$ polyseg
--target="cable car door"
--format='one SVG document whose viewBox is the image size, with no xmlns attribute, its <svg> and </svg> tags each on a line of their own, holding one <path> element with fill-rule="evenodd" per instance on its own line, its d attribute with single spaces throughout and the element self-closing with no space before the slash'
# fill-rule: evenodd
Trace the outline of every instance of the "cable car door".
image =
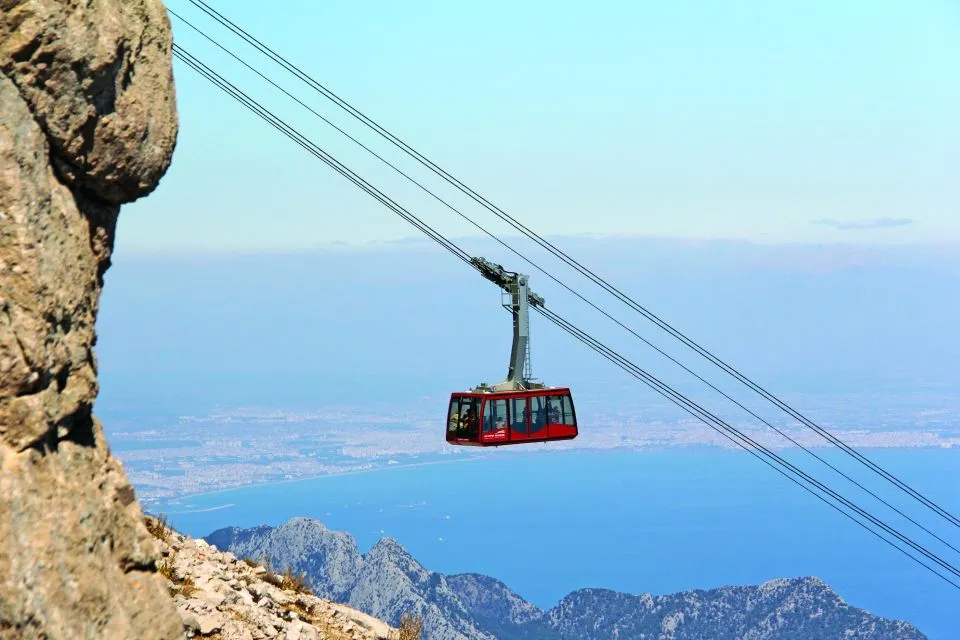
<svg viewBox="0 0 960 640">
<path fill-rule="evenodd" d="M 544 398 L 545 401 L 549 438 L 571 438 L 577 435 L 576 421 L 570 394 L 566 392 L 548 396 Z"/>
<path fill-rule="evenodd" d="M 489 398 L 484 401 L 482 417 L 482 429 L 480 438 L 482 443 L 488 443 L 507 442 L 508 438 L 507 405 L 506 399 L 500 398 Z"/>
<path fill-rule="evenodd" d="M 511 398 L 509 402 L 510 418 L 510 441 L 524 441 L 532 439 L 530 432 L 530 411 L 528 398 L 524 397 L 518 398 Z"/>
</svg>

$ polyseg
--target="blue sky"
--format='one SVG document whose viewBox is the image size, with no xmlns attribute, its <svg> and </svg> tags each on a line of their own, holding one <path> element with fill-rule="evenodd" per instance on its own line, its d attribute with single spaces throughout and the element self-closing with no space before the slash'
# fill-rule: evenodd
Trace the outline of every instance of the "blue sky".
<svg viewBox="0 0 960 640">
<path fill-rule="evenodd" d="M 960 242 L 960 6 L 954 0 L 653 2 L 384 2 L 333 0 L 265 3 L 242 0 L 214 6 L 473 187 L 540 232 L 550 234 L 624 234 L 764 241 Z M 356 243 L 413 236 L 412 228 L 234 103 L 179 62 L 175 64 L 181 131 L 172 167 L 153 196 L 127 207 L 121 217 L 119 246 L 123 252 L 304 248 L 336 241 Z M 400 181 L 323 124 L 229 60 L 175 19 L 176 41 L 264 101 L 325 148 L 445 232 L 459 237 L 470 231 L 428 199 Z M 186 0 L 169 0 L 168 7 L 190 19 L 368 142 L 377 141 L 328 103 L 215 28 Z M 492 220 L 471 208 L 486 225 Z"/>
</svg>

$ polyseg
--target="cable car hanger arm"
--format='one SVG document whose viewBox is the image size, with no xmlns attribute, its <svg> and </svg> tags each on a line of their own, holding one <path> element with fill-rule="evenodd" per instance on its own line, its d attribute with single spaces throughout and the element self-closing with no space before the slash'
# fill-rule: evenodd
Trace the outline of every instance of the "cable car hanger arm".
<svg viewBox="0 0 960 640">
<path fill-rule="evenodd" d="M 506 271 L 501 265 L 493 263 L 481 257 L 472 257 L 471 262 L 485 278 L 498 285 L 510 298 L 509 304 L 502 305 L 513 314 L 513 337 L 509 367 L 506 379 L 492 387 L 482 384 L 476 390 L 508 391 L 543 388 L 544 385 L 533 379 L 530 358 L 530 340 L 529 307 L 544 307 L 545 303 L 543 298 L 529 290 L 529 277 L 524 274 Z"/>
</svg>

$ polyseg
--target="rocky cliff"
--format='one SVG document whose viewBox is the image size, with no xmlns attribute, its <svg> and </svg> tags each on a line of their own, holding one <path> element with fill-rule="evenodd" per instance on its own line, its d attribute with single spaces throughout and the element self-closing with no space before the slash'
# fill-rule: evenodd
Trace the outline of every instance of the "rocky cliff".
<svg viewBox="0 0 960 640">
<path fill-rule="evenodd" d="M 574 591 L 549 611 L 541 611 L 494 578 L 475 574 L 443 575 L 424 568 L 396 541 L 385 537 L 365 555 L 361 555 L 351 535 L 331 531 L 316 521 L 298 517 L 277 528 L 221 529 L 206 538 L 211 544 L 246 557 L 281 558 L 296 570 L 304 570 L 319 596 L 339 598 L 358 609 L 394 624 L 404 610 L 424 617 L 424 640 L 600 640 L 636 638 L 671 640 L 732 640 L 746 638 L 753 640 L 820 640 L 828 638 L 858 638 L 862 640 L 923 640 L 925 636 L 906 622 L 885 620 L 848 604 L 817 578 L 776 580 L 757 586 L 732 587 L 659 596 L 626 594 L 600 589 Z"/>
<path fill-rule="evenodd" d="M 94 326 L 104 273 L 109 264 L 119 206 L 151 192 L 170 163 L 178 128 L 171 68 L 171 31 L 161 0 L 0 0 L 0 395 L 0 638 L 182 638 L 183 628 L 161 578 L 155 573 L 156 549 L 143 524 L 134 493 L 120 465 L 111 457 L 102 429 L 90 410 L 97 392 Z"/>
</svg>

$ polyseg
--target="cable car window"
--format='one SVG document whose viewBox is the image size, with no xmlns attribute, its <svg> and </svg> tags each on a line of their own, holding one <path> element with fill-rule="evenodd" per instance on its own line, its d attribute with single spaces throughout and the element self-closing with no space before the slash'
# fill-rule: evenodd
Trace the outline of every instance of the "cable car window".
<svg viewBox="0 0 960 640">
<path fill-rule="evenodd" d="M 484 406 L 483 428 L 484 432 L 492 431 L 505 428 L 507 416 L 507 403 L 505 399 L 488 400 Z"/>
<path fill-rule="evenodd" d="M 569 395 L 548 396 L 548 419 L 550 424 L 554 424 L 575 425 L 575 422 L 571 403 Z"/>
<path fill-rule="evenodd" d="M 453 398 L 450 403 L 448 418 L 448 431 L 455 435 L 459 428 L 460 424 L 459 406 L 460 406 L 459 398 Z"/>
<path fill-rule="evenodd" d="M 460 414 L 463 427 L 466 437 L 476 437 L 479 432 L 479 399 L 474 397 L 463 397 L 461 400 L 461 409 Z"/>
<path fill-rule="evenodd" d="M 528 410 L 526 398 L 514 398 L 510 400 L 510 410 L 511 428 L 514 432 L 523 433 L 527 433 L 528 429 L 527 424 Z"/>
<path fill-rule="evenodd" d="M 563 424 L 574 426 L 576 426 L 576 420 L 573 408 L 571 396 L 568 394 L 562 395 L 563 413 Z"/>
<path fill-rule="evenodd" d="M 535 396 L 530 398 L 531 424 L 530 433 L 536 433 L 543 429 L 547 423 L 547 415 L 546 398 L 542 396 Z"/>
<path fill-rule="evenodd" d="M 549 424 L 563 424 L 563 410 L 561 396 L 549 396 L 547 399 L 547 420 Z"/>
</svg>

